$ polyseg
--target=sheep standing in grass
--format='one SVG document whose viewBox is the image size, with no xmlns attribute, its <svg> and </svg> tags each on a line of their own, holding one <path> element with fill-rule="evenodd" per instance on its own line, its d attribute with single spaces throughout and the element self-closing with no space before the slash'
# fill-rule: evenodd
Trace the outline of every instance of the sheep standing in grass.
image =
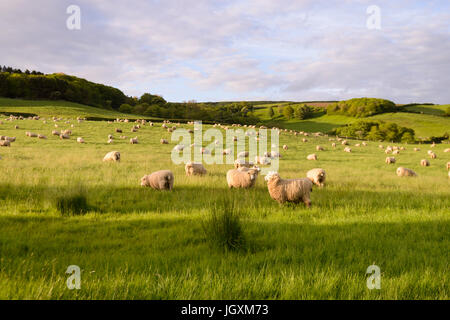
<svg viewBox="0 0 450 320">
<path fill-rule="evenodd" d="M 315 154 L 311 154 L 307 156 L 307 160 L 317 160 L 317 155 Z"/>
<path fill-rule="evenodd" d="M 310 192 L 312 192 L 312 187 L 313 183 L 309 179 L 305 178 L 299 179 L 282 179 L 277 172 L 271 172 L 264 178 L 267 182 L 270 197 L 280 203 L 289 202 L 297 203 L 302 202 L 309 208 L 311 204 L 310 196 Z"/>
<path fill-rule="evenodd" d="M 241 151 L 243 152 L 239 152 L 237 156 L 239 158 L 244 158 L 249 156 L 249 152 L 247 151 Z"/>
<path fill-rule="evenodd" d="M 59 137 L 61 138 L 59 139 L 70 139 L 70 136 L 66 134 L 61 133 Z"/>
<path fill-rule="evenodd" d="M 316 151 L 324 151 L 324 148 L 319 145 L 316 146 Z"/>
<path fill-rule="evenodd" d="M 130 138 L 130 144 L 138 144 L 138 138 L 136 137 L 132 138 Z"/>
<path fill-rule="evenodd" d="M 0 140 L 0 146 L 6 147 L 10 147 L 10 145 L 11 145 L 9 140 Z"/>
<path fill-rule="evenodd" d="M 424 159 L 423 158 L 420 162 L 420 165 L 423 166 L 430 166 L 430 162 L 428 160 Z"/>
<path fill-rule="evenodd" d="M 444 153 L 446 153 L 450 152 L 450 148 L 448 148 L 444 150 Z"/>
<path fill-rule="evenodd" d="M 320 187 L 323 187 L 325 184 L 326 177 L 326 173 L 324 169 L 320 168 L 314 168 L 316 169 L 312 169 L 307 172 L 307 178 L 310 180 L 315 184 Z"/>
<path fill-rule="evenodd" d="M 408 176 L 417 176 L 417 175 L 413 170 L 406 168 L 402 167 L 400 167 L 396 169 L 397 176 L 401 177 Z"/>
<path fill-rule="evenodd" d="M 288 150 L 288 146 L 287 145 L 283 145 L 283 150 L 286 150 L 284 151 Z"/>
<path fill-rule="evenodd" d="M 150 187 L 156 190 L 167 190 L 171 191 L 173 189 L 174 179 L 173 173 L 169 170 L 161 170 L 152 173 L 141 178 L 141 186 L 148 187 Z"/>
<path fill-rule="evenodd" d="M 61 133 L 59 131 L 53 130 L 52 132 L 52 136 L 53 135 L 59 136 Z"/>
<path fill-rule="evenodd" d="M 271 159 L 269 157 L 261 156 L 255 156 L 255 163 L 257 164 L 266 165 L 270 165 L 271 163 Z"/>
<path fill-rule="evenodd" d="M 394 164 L 396 161 L 397 160 L 393 157 L 386 157 L 385 161 L 387 165 L 388 164 Z"/>
<path fill-rule="evenodd" d="M 108 153 L 107 153 L 103 159 L 103 161 L 107 161 L 120 162 L 121 157 L 120 152 L 116 151 L 112 151 Z"/>
<path fill-rule="evenodd" d="M 185 166 L 185 171 L 187 176 L 196 175 L 203 175 L 207 173 L 207 171 L 201 163 L 188 162 Z"/>
<path fill-rule="evenodd" d="M 248 162 L 243 159 L 236 159 L 234 163 L 234 167 L 237 169 L 243 167 L 245 167 L 249 168 L 253 166 L 254 165 L 253 162 L 249 161 Z"/>
<path fill-rule="evenodd" d="M 333 147 L 331 148 L 335 148 L 336 147 L 336 143 L 333 142 L 331 146 Z"/>
<path fill-rule="evenodd" d="M 84 143 L 85 142 L 83 138 L 82 137 L 78 137 L 77 140 L 78 143 Z"/>
<path fill-rule="evenodd" d="M 161 139 L 160 142 L 162 144 L 168 144 L 169 143 L 168 140 L 164 139 Z"/>
<path fill-rule="evenodd" d="M 36 136 L 40 139 L 47 139 L 47 137 L 45 135 L 39 134 Z"/>
<path fill-rule="evenodd" d="M 255 183 L 259 172 L 259 168 L 251 168 L 246 171 L 241 171 L 236 169 L 232 169 L 227 172 L 227 181 L 229 188 L 248 188 L 252 187 Z"/>
<path fill-rule="evenodd" d="M 344 149 L 344 153 L 345 152 L 351 153 L 352 151 L 353 150 L 349 147 L 345 147 Z"/>
<path fill-rule="evenodd" d="M 435 153 L 433 152 L 432 152 L 429 154 L 431 159 L 436 159 L 437 157 Z"/>
</svg>

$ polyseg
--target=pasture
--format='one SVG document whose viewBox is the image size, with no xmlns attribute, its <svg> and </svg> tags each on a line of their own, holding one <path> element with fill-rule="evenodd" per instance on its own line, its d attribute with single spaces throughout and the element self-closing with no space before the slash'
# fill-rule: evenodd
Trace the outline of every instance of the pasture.
<svg viewBox="0 0 450 320">
<path fill-rule="evenodd" d="M 368 146 L 354 147 L 359 141 L 349 140 L 353 153 L 344 153 L 342 144 L 333 149 L 328 137 L 309 137 L 305 144 L 301 137 L 282 132 L 279 143 L 290 148 L 282 153 L 279 172 L 282 178 L 304 177 L 309 169 L 320 167 L 327 171 L 327 185 L 323 188 L 314 187 L 311 197 L 312 206 L 279 204 L 270 198 L 263 177 L 259 177 L 254 188 L 246 190 L 228 189 L 225 176 L 231 165 L 205 165 L 208 175 L 201 177 L 186 177 L 183 165 L 174 165 L 169 157 L 176 142 L 170 142 L 171 135 L 157 124 L 153 127 L 144 126 L 136 133 L 129 132 L 134 123 L 76 122 L 72 113 L 69 125 L 59 120 L 57 129 L 72 129 L 71 140 L 61 140 L 50 133 L 55 129 L 53 121 L 31 120 L 2 121 L 0 135 L 17 136 L 11 147 L 0 147 L 0 299 L 449 299 L 450 205 L 450 183 L 445 166 L 450 159 L 450 153 L 443 152 L 449 145 L 436 145 L 437 160 L 428 158 L 429 145 L 419 145 L 420 151 L 414 153 L 412 144 L 396 155 L 397 163 L 389 165 L 384 162 L 386 155 L 376 142 L 368 142 Z M 222 250 L 212 245 L 203 227 L 213 210 L 230 210 L 230 205 L 240 218 L 245 244 L 238 250 Z M 80 190 L 86 196 L 90 210 L 84 215 L 64 216 L 56 209 L 55 200 L 58 196 Z M 175 177 L 174 191 L 162 192 L 140 187 L 141 176 L 161 169 L 171 169 Z M 381 290 L 369 290 L 366 285 L 366 268 L 373 264 L 379 265 L 382 275 Z M 79 265 L 81 270 L 81 290 L 67 290 L 65 271 L 69 265 Z M 394 172 L 398 166 L 410 167 L 419 175 L 414 178 L 398 178 Z M 111 150 L 121 151 L 121 163 L 103 163 L 102 157 Z M 113 131 L 119 127 L 128 138 L 138 136 L 140 144 L 132 145 Z M 46 134 L 47 140 L 26 137 L 25 131 Z M 431 167 L 420 167 L 420 159 L 429 159 Z M 318 161 L 305 160 L 310 152 L 318 155 Z M 113 144 L 107 144 L 108 133 L 115 137 Z M 161 137 L 169 140 L 168 146 L 159 144 Z M 77 144 L 76 137 L 83 137 L 86 144 Z M 316 145 L 322 145 L 326 151 L 316 151 Z"/>
</svg>

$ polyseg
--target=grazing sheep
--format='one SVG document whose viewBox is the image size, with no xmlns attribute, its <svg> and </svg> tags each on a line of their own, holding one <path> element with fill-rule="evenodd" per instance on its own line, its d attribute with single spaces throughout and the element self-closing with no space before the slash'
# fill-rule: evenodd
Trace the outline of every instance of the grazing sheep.
<svg viewBox="0 0 450 320">
<path fill-rule="evenodd" d="M 173 189 L 174 179 L 173 173 L 169 170 L 161 170 L 152 173 L 141 178 L 141 186 L 148 187 L 150 187 L 156 190 L 169 190 L 169 191 Z"/>
<path fill-rule="evenodd" d="M 78 144 L 79 143 L 84 143 L 85 142 L 83 138 L 79 137 L 77 139 Z"/>
<path fill-rule="evenodd" d="M 423 166 L 430 166 L 430 164 L 428 160 L 424 159 L 423 158 L 420 162 L 420 165 Z"/>
<path fill-rule="evenodd" d="M 61 133 L 59 137 L 61 138 L 59 139 L 70 139 L 70 136 L 66 134 Z"/>
<path fill-rule="evenodd" d="M 29 137 L 38 137 L 38 135 L 36 133 L 26 132 L 26 135 Z"/>
<path fill-rule="evenodd" d="M 108 139 L 107 143 L 110 144 L 114 143 L 113 142 L 113 140 L 112 139 Z"/>
<path fill-rule="evenodd" d="M 324 148 L 319 145 L 316 146 L 316 151 L 324 151 Z"/>
<path fill-rule="evenodd" d="M 348 145 L 348 144 L 347 140 L 343 140 L 341 144 L 344 145 Z"/>
<path fill-rule="evenodd" d="M 130 144 L 138 144 L 138 138 L 136 137 L 132 138 L 130 138 Z"/>
<path fill-rule="evenodd" d="M 223 155 L 228 155 L 232 154 L 233 151 L 230 149 L 224 149 L 222 152 Z"/>
<path fill-rule="evenodd" d="M 0 146 L 6 147 L 10 147 L 11 145 L 9 140 L 0 140 Z"/>
<path fill-rule="evenodd" d="M 335 148 L 336 147 L 336 143 L 332 143 L 332 147 Z"/>
<path fill-rule="evenodd" d="M 398 167 L 396 171 L 397 176 L 401 177 L 406 176 L 417 176 L 417 175 L 413 170 L 406 168 L 402 167 Z"/>
<path fill-rule="evenodd" d="M 72 133 L 72 131 L 68 129 L 67 130 L 63 130 L 61 133 L 65 135 L 71 135 Z"/>
<path fill-rule="evenodd" d="M 168 144 L 169 143 L 168 140 L 164 139 L 161 139 L 160 142 L 162 144 Z"/>
<path fill-rule="evenodd" d="M 103 159 L 103 161 L 107 161 L 120 162 L 121 157 L 120 152 L 116 151 L 112 151 L 108 153 L 107 153 Z"/>
<path fill-rule="evenodd" d="M 354 145 L 356 146 L 354 147 L 360 147 L 362 145 L 358 143 Z"/>
<path fill-rule="evenodd" d="M 450 148 L 448 148 L 444 150 L 444 153 L 450 152 Z"/>
<path fill-rule="evenodd" d="M 266 165 L 270 165 L 271 163 L 271 159 L 269 157 L 261 156 L 255 156 L 255 163 L 257 164 Z"/>
<path fill-rule="evenodd" d="M 367 143 L 366 142 L 362 142 L 363 147 L 364 146 L 367 146 Z"/>
<path fill-rule="evenodd" d="M 302 142 L 306 142 L 305 143 L 308 141 L 305 137 L 304 139 L 303 137 Z"/>
<path fill-rule="evenodd" d="M 240 158 L 244 158 L 249 156 L 249 152 L 247 151 L 243 151 L 239 153 L 238 153 L 237 157 Z"/>
<path fill-rule="evenodd" d="M 349 147 L 345 147 L 344 149 L 344 153 L 345 152 L 351 153 L 352 151 L 353 150 Z"/>
<path fill-rule="evenodd" d="M 315 154 L 311 154 L 307 156 L 307 160 L 317 160 L 317 155 Z"/>
<path fill-rule="evenodd" d="M 384 146 L 382 145 L 377 146 L 381 149 L 384 149 Z"/>
<path fill-rule="evenodd" d="M 284 151 L 288 150 L 288 146 L 287 145 L 283 145 L 283 150 L 286 150 Z"/>
<path fill-rule="evenodd" d="M 416 152 L 420 151 L 420 148 L 414 148 L 413 150 Z"/>
<path fill-rule="evenodd" d="M 185 166 L 185 171 L 187 176 L 196 175 L 203 175 L 207 173 L 207 171 L 204 167 L 202 163 L 200 163 L 188 162 Z"/>
<path fill-rule="evenodd" d="M 16 137 L 10 137 L 6 136 L 4 140 L 9 141 L 11 143 L 16 141 Z"/>
<path fill-rule="evenodd" d="M 431 159 L 436 159 L 437 157 L 435 153 L 432 152 L 429 154 Z"/>
<path fill-rule="evenodd" d="M 59 131 L 53 130 L 52 132 L 52 136 L 53 135 L 59 136 L 61 133 Z"/>
<path fill-rule="evenodd" d="M 391 153 L 394 154 L 400 154 L 400 151 L 399 150 L 395 150 Z"/>
<path fill-rule="evenodd" d="M 40 139 L 47 139 L 47 137 L 45 135 L 39 134 L 36 136 Z"/>
<path fill-rule="evenodd" d="M 115 132 L 118 133 L 122 133 L 123 131 L 121 129 L 117 128 L 115 128 Z"/>
<path fill-rule="evenodd" d="M 397 160 L 393 157 L 386 157 L 385 162 L 388 164 L 394 164 L 396 161 Z"/>
<path fill-rule="evenodd" d="M 15 129 L 19 129 L 19 126 L 17 125 L 14 126 Z"/>
<path fill-rule="evenodd" d="M 231 188 L 248 188 L 252 187 L 255 183 L 259 172 L 259 168 L 251 168 L 246 171 L 240 171 L 236 169 L 232 169 L 227 172 L 227 179 L 228 187 Z"/>
<path fill-rule="evenodd" d="M 324 169 L 320 168 L 316 168 L 309 170 L 307 173 L 307 178 L 313 182 L 315 184 L 320 187 L 323 187 L 325 184 L 326 177 L 326 173 Z"/>
<path fill-rule="evenodd" d="M 108 136 L 108 140 L 112 140 L 113 138 L 113 137 L 110 133 Z"/>
<path fill-rule="evenodd" d="M 281 156 L 279 152 L 275 151 L 271 151 L 269 155 L 272 159 L 279 158 L 281 158 Z"/>
<path fill-rule="evenodd" d="M 242 159 L 236 159 L 234 163 L 235 168 L 237 169 L 243 167 L 251 168 L 254 164 L 253 162 L 249 161 L 248 162 Z"/>
<path fill-rule="evenodd" d="M 182 150 L 186 147 L 184 145 L 180 144 L 178 145 L 177 145 L 172 149 L 175 151 L 179 151 L 177 152 L 184 151 Z"/>
<path fill-rule="evenodd" d="M 311 204 L 310 197 L 310 192 L 312 192 L 312 187 L 313 183 L 309 179 L 305 178 L 299 179 L 282 179 L 277 172 L 271 172 L 264 178 L 267 182 L 270 197 L 280 203 L 289 202 L 297 203 L 302 202 L 309 208 Z"/>
</svg>

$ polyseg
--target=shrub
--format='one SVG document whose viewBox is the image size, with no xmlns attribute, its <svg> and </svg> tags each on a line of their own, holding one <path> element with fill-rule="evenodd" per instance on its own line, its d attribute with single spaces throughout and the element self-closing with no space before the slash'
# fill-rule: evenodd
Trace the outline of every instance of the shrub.
<svg viewBox="0 0 450 320">
<path fill-rule="evenodd" d="M 203 222 L 203 229 L 207 239 L 211 242 L 212 245 L 224 250 L 238 250 L 243 248 L 245 244 L 245 241 L 242 227 L 238 213 L 235 210 L 233 204 L 225 200 L 214 207 L 209 218 Z"/>
<path fill-rule="evenodd" d="M 79 215 L 83 214 L 87 212 L 89 208 L 86 197 L 83 192 L 78 192 L 73 194 L 68 194 L 62 195 L 56 198 L 56 207 L 59 212 L 63 215 Z"/>
<path fill-rule="evenodd" d="M 331 104 L 327 108 L 327 114 L 338 114 L 350 116 L 355 117 L 366 117 L 378 114 L 389 112 L 395 112 L 399 110 L 393 102 L 388 100 L 383 99 L 369 98 L 356 98 Z"/>
<path fill-rule="evenodd" d="M 365 139 L 375 141 L 385 140 L 386 141 L 399 142 L 414 143 L 415 141 L 414 136 L 415 134 L 413 129 L 399 126 L 394 123 L 388 123 L 381 121 L 356 121 L 358 122 L 335 129 L 332 133 L 337 135 L 359 139 Z"/>
</svg>

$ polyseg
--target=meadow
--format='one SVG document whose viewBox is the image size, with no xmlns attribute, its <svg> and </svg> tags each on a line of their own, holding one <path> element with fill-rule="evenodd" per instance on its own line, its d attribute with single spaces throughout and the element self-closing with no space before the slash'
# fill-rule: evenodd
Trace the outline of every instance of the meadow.
<svg viewBox="0 0 450 320">
<path fill-rule="evenodd" d="M 426 155 L 429 145 L 420 145 L 421 152 L 414 152 L 412 144 L 399 154 L 395 165 L 384 164 L 385 155 L 376 142 L 369 142 L 367 147 L 353 147 L 360 141 L 350 140 L 354 152 L 346 154 L 340 144 L 333 150 L 327 137 L 308 137 L 308 143 L 301 142 L 302 137 L 284 133 L 280 137 L 280 145 L 286 144 L 290 148 L 282 153 L 279 172 L 283 178 L 304 177 L 309 169 L 320 167 L 327 171 L 327 187 L 314 189 L 311 195 L 312 205 L 309 209 L 301 205 L 280 205 L 270 198 L 263 177 L 259 176 L 255 187 L 248 190 L 228 190 L 225 176 L 231 165 L 204 165 L 209 173 L 203 177 L 186 177 L 183 165 L 173 165 L 170 155 L 176 142 L 161 146 L 159 139 L 172 137 L 156 123 L 154 127 L 144 126 L 136 133 L 129 132 L 134 123 L 77 122 L 74 115 L 77 111 L 58 115 L 70 118 L 74 128 L 60 120 L 58 129 L 69 128 L 73 133 L 71 139 L 63 140 L 51 135 L 55 123 L 32 120 L 2 121 L 0 135 L 16 136 L 17 140 L 9 147 L 0 147 L 0 299 L 449 299 L 450 205 L 450 182 L 445 167 L 450 155 L 443 152 L 450 145 L 441 143 L 434 148 L 438 158 L 432 160 Z M 232 210 L 239 217 L 245 242 L 238 250 L 224 250 L 214 245 L 204 227 L 214 210 Z M 81 216 L 62 215 L 55 206 L 56 197 L 80 191 L 87 197 L 89 211 Z M 161 169 L 171 169 L 175 177 L 174 191 L 162 192 L 140 187 L 141 176 Z M 81 270 L 81 290 L 67 290 L 65 271 L 69 265 L 79 265 Z M 366 285 L 366 268 L 373 263 L 381 268 L 381 290 L 369 290 Z M 398 178 L 394 172 L 398 166 L 410 167 L 419 175 L 414 178 Z M 111 150 L 121 151 L 121 163 L 103 163 L 102 157 Z M 131 145 L 114 132 L 114 128 L 121 128 L 127 137 L 139 137 L 139 144 Z M 47 140 L 26 137 L 26 131 L 46 134 Z M 425 158 L 430 160 L 431 167 L 421 167 L 418 162 Z M 318 161 L 305 160 L 310 152 L 318 155 Z M 114 134 L 113 145 L 107 144 L 107 134 Z M 315 152 L 315 146 L 321 144 L 326 151 Z M 77 136 L 84 137 L 85 144 L 76 143 Z M 320 131 L 321 125 L 302 130 Z"/>
</svg>

